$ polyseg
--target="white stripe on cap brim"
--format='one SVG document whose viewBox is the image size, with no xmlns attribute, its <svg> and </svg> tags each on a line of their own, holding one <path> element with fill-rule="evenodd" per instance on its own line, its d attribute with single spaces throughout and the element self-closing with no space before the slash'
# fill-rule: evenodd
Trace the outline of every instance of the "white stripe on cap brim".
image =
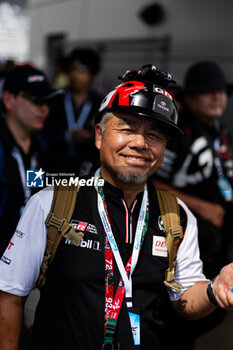
<svg viewBox="0 0 233 350">
<path fill-rule="evenodd" d="M 58 95 L 65 94 L 65 90 L 60 89 L 58 90 L 57 90 L 48 95 L 43 98 L 47 99 L 50 99 L 57 96 Z"/>
</svg>

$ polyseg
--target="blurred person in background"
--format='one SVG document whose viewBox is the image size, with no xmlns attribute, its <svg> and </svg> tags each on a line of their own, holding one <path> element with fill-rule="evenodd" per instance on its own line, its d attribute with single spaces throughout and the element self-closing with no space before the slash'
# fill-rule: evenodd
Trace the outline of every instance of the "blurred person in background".
<svg viewBox="0 0 233 350">
<path fill-rule="evenodd" d="M 94 145 L 94 123 L 93 121 L 102 100 L 102 96 L 98 95 L 92 88 L 93 79 L 99 71 L 101 63 L 99 54 L 94 50 L 87 48 L 75 48 L 67 57 L 68 86 L 66 92 L 65 98 L 53 108 L 51 114 L 47 120 L 43 133 L 49 145 L 50 154 L 51 160 L 50 164 L 53 171 L 69 171 L 82 175 L 86 174 L 97 164 L 98 154 Z"/>
<path fill-rule="evenodd" d="M 62 56 L 59 56 L 56 60 L 54 66 L 54 73 L 53 84 L 52 84 L 54 89 L 64 89 L 68 87 L 69 82 L 67 74 L 67 70 L 66 57 Z"/>
<path fill-rule="evenodd" d="M 26 170 L 39 170 L 44 165 L 45 144 L 37 134 L 37 131 L 41 130 L 49 113 L 49 101 L 59 93 L 54 91 L 42 71 L 25 65 L 13 69 L 7 75 L 3 87 L 1 106 L 2 114 L 0 118 L 0 256 L 4 252 L 15 229 L 22 211 L 34 190 L 27 186 L 26 181 Z"/>
<path fill-rule="evenodd" d="M 6 76 L 8 72 L 10 72 L 15 66 L 15 64 L 14 60 L 10 59 L 7 59 L 2 65 L 0 71 L 0 99 L 2 95 L 2 89 L 5 79 Z"/>
<path fill-rule="evenodd" d="M 175 102 L 177 109 L 178 113 L 180 113 L 182 109 L 183 102 L 182 93 L 182 88 L 180 84 L 176 82 L 176 84 L 174 84 L 174 83 L 169 86 L 168 91 L 172 96 Z"/>
<path fill-rule="evenodd" d="M 184 201 L 195 214 L 197 218 L 199 234 L 200 255 L 203 262 L 203 268 L 205 275 L 209 278 L 213 278 L 223 265 L 229 261 L 228 254 L 229 247 L 232 243 L 233 229 L 233 196 L 232 192 L 233 182 L 233 168 L 232 147 L 228 131 L 222 124 L 220 120 L 227 106 L 228 97 L 233 91 L 233 84 L 227 83 L 221 68 L 215 62 L 204 61 L 193 64 L 187 71 L 184 82 L 183 100 L 184 104 L 180 114 L 180 126 L 184 134 L 183 138 L 175 141 L 171 139 L 167 146 L 163 163 L 161 167 L 156 174 L 158 183 L 162 187 L 168 188 Z M 191 349 L 192 337 L 199 333 L 204 332 L 215 325 L 218 318 L 214 314 L 208 319 L 189 325 L 180 319 L 176 323 L 179 328 L 186 329 L 187 342 L 179 345 L 179 349 Z M 174 323 L 170 325 L 174 330 Z M 174 335 L 178 332 L 176 328 Z"/>
</svg>

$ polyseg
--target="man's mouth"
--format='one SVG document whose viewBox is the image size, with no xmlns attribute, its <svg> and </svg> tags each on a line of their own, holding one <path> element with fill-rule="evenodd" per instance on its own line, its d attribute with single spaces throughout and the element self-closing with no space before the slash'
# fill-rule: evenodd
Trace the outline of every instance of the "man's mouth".
<svg viewBox="0 0 233 350">
<path fill-rule="evenodd" d="M 123 157 L 129 160 L 135 161 L 138 162 L 145 162 L 149 161 L 149 159 L 145 157 L 140 156 L 126 155 L 122 155 Z"/>
<path fill-rule="evenodd" d="M 125 157 L 132 160 L 146 161 L 146 159 L 141 157 L 127 156 Z"/>
</svg>

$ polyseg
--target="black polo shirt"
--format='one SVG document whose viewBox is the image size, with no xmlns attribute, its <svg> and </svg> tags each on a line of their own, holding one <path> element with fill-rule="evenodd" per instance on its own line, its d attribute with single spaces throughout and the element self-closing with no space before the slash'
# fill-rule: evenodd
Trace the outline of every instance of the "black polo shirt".
<svg viewBox="0 0 233 350">
<path fill-rule="evenodd" d="M 105 236 L 98 212 L 96 190 L 92 187 L 85 186 L 79 191 L 72 221 L 78 231 L 84 231 L 84 237 L 80 246 L 73 246 L 69 244 L 69 240 L 63 240 L 59 247 L 49 272 L 47 282 L 41 293 L 41 298 L 37 311 L 30 349 L 51 349 L 88 350 L 101 349 L 104 339 L 105 262 L 104 257 L 104 240 Z M 149 200 L 150 206 L 148 230 L 144 240 L 137 265 L 132 276 L 133 286 L 133 305 L 140 309 L 141 321 L 141 349 L 151 350 L 161 349 L 161 340 L 163 333 L 163 308 L 164 302 L 168 302 L 166 288 L 163 283 L 165 271 L 168 266 L 168 258 L 152 255 L 153 236 L 165 236 L 160 224 L 160 213 L 153 184 L 149 184 Z M 122 192 L 118 189 L 105 182 L 104 191 L 112 228 L 124 265 L 132 253 L 133 241 L 142 199 L 142 193 L 138 194 L 130 209 L 126 208 Z M 115 336 L 115 349 L 120 343 L 120 350 L 127 350 L 134 349 L 127 310 L 124 302 L 120 313 Z M 116 265 L 114 262 L 114 287 L 118 285 L 120 276 Z M 186 227 L 186 213 L 180 208 L 182 226 Z"/>
</svg>

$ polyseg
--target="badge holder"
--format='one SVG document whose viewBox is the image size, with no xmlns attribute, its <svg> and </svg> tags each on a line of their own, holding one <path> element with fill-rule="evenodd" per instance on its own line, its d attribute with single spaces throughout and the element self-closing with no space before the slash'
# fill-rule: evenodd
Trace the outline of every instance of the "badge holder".
<svg viewBox="0 0 233 350">
<path fill-rule="evenodd" d="M 129 308 L 128 309 L 129 319 L 130 321 L 133 338 L 135 347 L 136 350 L 139 350 L 140 348 L 140 312 L 139 308 L 133 307 Z"/>
<path fill-rule="evenodd" d="M 217 182 L 221 193 L 225 200 L 228 201 L 228 202 L 233 200 L 233 193 L 231 185 L 228 179 L 224 177 L 220 177 Z"/>
</svg>

